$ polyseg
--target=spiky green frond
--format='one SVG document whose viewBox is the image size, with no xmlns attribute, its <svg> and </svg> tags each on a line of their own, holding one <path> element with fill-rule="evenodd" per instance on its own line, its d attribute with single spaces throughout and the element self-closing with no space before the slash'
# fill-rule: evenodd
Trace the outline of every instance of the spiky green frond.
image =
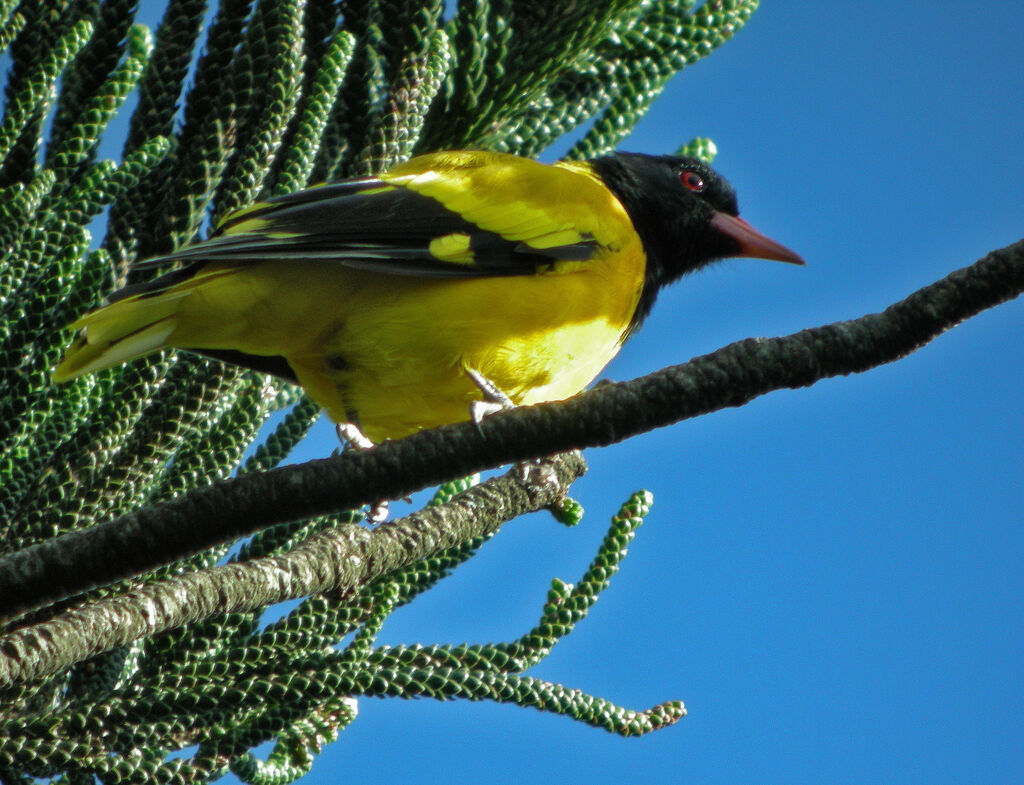
<svg viewBox="0 0 1024 785">
<path fill-rule="evenodd" d="M 238 472 L 260 472 L 283 462 L 319 415 L 316 406 L 288 383 L 181 352 L 165 352 L 54 387 L 48 376 L 71 337 L 67 324 L 139 274 L 132 262 L 191 242 L 225 211 L 329 177 L 382 171 L 419 151 L 468 146 L 533 154 L 592 120 L 571 155 L 602 153 L 624 138 L 671 76 L 729 39 L 757 7 L 753 0 L 585 0 L 560 4 L 539 0 L 465 0 L 446 21 L 443 0 L 171 0 L 153 32 L 137 25 L 134 0 L 0 0 L 0 39 L 10 62 L 0 137 L 0 509 L 0 554 L 91 527 Z M 491 492 L 469 478 L 442 486 L 429 511 L 370 533 L 359 510 L 274 526 L 244 543 L 224 565 L 227 544 L 116 585 L 87 590 L 45 616 L 24 619 L 27 631 L 5 633 L 0 658 L 69 657 L 61 667 L 0 689 L 0 770 L 4 777 L 92 776 L 124 782 L 206 782 L 230 770 L 249 783 L 289 782 L 309 771 L 317 752 L 355 719 L 358 696 L 487 700 L 535 706 L 628 736 L 672 723 L 685 712 L 676 702 L 638 713 L 522 673 L 539 662 L 585 615 L 616 570 L 650 500 L 639 494 L 618 514 L 593 564 L 575 586 L 555 581 L 536 626 L 510 643 L 380 646 L 375 639 L 394 608 L 410 603 L 476 553 L 501 525 L 464 500 Z M 325 542 L 329 553 L 364 553 L 365 581 L 328 593 L 323 575 L 352 567 L 319 555 Z M 579 522 L 580 506 L 566 497 L 546 502 L 563 523 Z M 303 599 L 279 618 L 263 623 L 262 606 L 286 596 Z M 122 162 L 96 161 L 99 144 L 123 137 Z M 139 633 L 149 618 L 174 611 L 178 626 Z M 260 444 L 245 457 L 261 428 L 276 412 L 278 419 Z M 709 159 L 714 145 L 697 139 L 687 151 Z M 268 739 L 276 746 L 263 762 L 250 751 Z M 199 745 L 188 758 L 166 760 L 169 751 Z M 305 593 L 280 594 L 290 581 Z"/>
<path fill-rule="evenodd" d="M 674 2 L 655 4 L 632 25 L 604 47 L 595 66 L 605 81 L 617 87 L 616 94 L 587 135 L 571 149 L 569 157 L 586 158 L 609 152 L 626 137 L 673 75 L 687 66 L 706 56 L 734 35 L 746 22 L 757 8 L 760 0 L 710 0 L 692 14 L 693 0 L 678 0 Z"/>
<path fill-rule="evenodd" d="M 93 31 L 93 26 L 88 20 L 80 20 L 72 29 L 55 41 L 34 70 L 26 79 L 21 88 L 10 98 L 0 129 L 0 162 L 4 163 L 29 123 L 46 114 L 54 96 L 54 90 L 57 79 L 89 39 Z"/>
<path fill-rule="evenodd" d="M 235 750 L 232 770 L 240 776 L 263 777 L 273 772 L 308 772 L 309 756 L 356 717 L 356 696 L 486 700 L 514 703 L 562 714 L 625 736 L 644 733 L 675 721 L 686 713 L 678 701 L 637 713 L 574 689 L 522 675 L 586 614 L 624 557 L 627 545 L 650 506 L 649 494 L 635 494 L 616 515 L 594 562 L 574 589 L 556 582 L 536 629 L 513 644 L 391 647 L 373 645 L 378 631 L 402 596 L 399 582 L 386 579 L 364 589 L 360 603 L 346 606 L 323 596 L 309 599 L 281 621 L 260 633 L 246 615 L 229 616 L 195 629 L 188 628 L 153 639 L 148 645 L 112 652 L 79 678 L 78 696 L 67 706 L 0 724 L 0 735 L 13 743 L 0 746 L 0 765 L 38 774 L 45 760 L 75 760 L 98 773 L 125 771 L 133 759 L 124 751 L 150 745 L 153 738 L 176 739 L 176 745 L 200 744 Z M 267 763 L 261 764 L 245 750 L 271 737 L 278 743 Z M 136 770 L 148 777 L 171 775 L 178 761 Z M 187 762 L 205 772 L 201 752 Z M 335 645 L 352 630 L 357 634 L 339 651 Z M 240 622 L 250 629 L 246 635 L 231 635 Z"/>
<path fill-rule="evenodd" d="M 283 151 L 275 193 L 279 195 L 289 193 L 304 186 L 311 175 L 326 127 L 343 79 L 355 49 L 355 36 L 341 29 L 332 38 L 313 77 L 305 97 L 302 113 L 295 127 L 293 137 Z"/>
</svg>

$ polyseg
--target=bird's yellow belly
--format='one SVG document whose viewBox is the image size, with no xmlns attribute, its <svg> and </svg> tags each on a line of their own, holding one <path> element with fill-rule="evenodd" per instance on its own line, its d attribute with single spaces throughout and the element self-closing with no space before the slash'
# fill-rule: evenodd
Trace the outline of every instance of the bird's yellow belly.
<svg viewBox="0 0 1024 785">
<path fill-rule="evenodd" d="M 174 336 L 175 345 L 208 348 L 228 346 L 255 354 L 280 354 L 288 359 L 304 388 L 337 421 L 356 419 L 367 436 L 375 441 L 403 436 L 416 430 L 468 419 L 470 402 L 482 396 L 464 369 L 479 371 L 519 405 L 566 398 L 584 389 L 619 350 L 639 296 L 643 273 L 642 256 L 639 264 L 617 265 L 592 261 L 574 272 L 528 276 L 454 279 L 395 276 L 302 262 L 252 264 L 226 274 L 231 284 L 219 288 L 215 274 L 192 295 L 196 318 L 183 314 L 182 324 L 210 323 L 197 312 L 224 314 L 227 308 L 240 318 L 218 320 L 234 326 L 234 335 Z"/>
</svg>

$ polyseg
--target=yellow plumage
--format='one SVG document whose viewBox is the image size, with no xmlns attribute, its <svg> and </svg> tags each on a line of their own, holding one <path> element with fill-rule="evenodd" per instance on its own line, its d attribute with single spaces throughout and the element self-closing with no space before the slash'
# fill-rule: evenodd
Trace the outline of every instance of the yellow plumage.
<svg viewBox="0 0 1024 785">
<path fill-rule="evenodd" d="M 480 399 L 481 392 L 464 372 L 467 367 L 480 372 L 519 404 L 565 398 L 583 389 L 618 351 L 641 293 L 644 267 L 643 249 L 622 206 L 606 188 L 586 174 L 499 154 L 463 153 L 419 157 L 382 177 L 381 181 L 425 195 L 488 232 L 541 249 L 578 243 L 590 234 L 608 249 L 585 261 L 544 260 L 543 269 L 527 275 L 468 277 L 416 277 L 300 259 L 209 262 L 188 279 L 158 291 L 127 297 L 82 317 L 73 326 L 84 331 L 53 375 L 58 382 L 167 347 L 237 350 L 252 355 L 285 357 L 301 384 L 337 423 L 357 417 L 361 428 L 372 441 L 403 436 L 418 429 L 467 419 L 469 401 Z M 239 227 L 253 231 L 263 219 L 238 216 Z M 244 235 L 227 217 L 224 232 Z M 260 229 L 271 231 L 272 217 Z"/>
<path fill-rule="evenodd" d="M 739 220 L 732 187 L 702 163 L 690 158 L 619 153 L 590 161 L 548 165 L 506 154 L 458 151 L 419 156 L 380 176 L 325 185 L 244 208 L 225 217 L 208 240 L 138 265 L 147 269 L 176 260 L 189 265 L 130 292 L 115 293 L 112 302 L 73 324 L 82 331 L 53 375 L 59 382 L 171 346 L 193 351 L 296 379 L 336 422 L 356 422 L 374 442 L 469 418 L 469 404 L 483 395 L 466 371 L 476 371 L 518 404 L 561 399 L 579 392 L 597 375 L 648 312 L 660 287 L 720 257 L 748 255 L 799 263 L 799 257 Z"/>
</svg>

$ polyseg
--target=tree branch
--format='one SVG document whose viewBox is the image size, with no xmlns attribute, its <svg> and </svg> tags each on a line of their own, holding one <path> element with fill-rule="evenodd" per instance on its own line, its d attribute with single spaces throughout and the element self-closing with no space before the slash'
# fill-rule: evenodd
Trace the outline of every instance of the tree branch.
<svg viewBox="0 0 1024 785">
<path fill-rule="evenodd" d="M 148 584 L 127 594 L 91 602 L 46 621 L 0 636 L 0 687 L 45 677 L 100 653 L 162 631 L 224 613 L 251 611 L 282 601 L 325 592 L 348 593 L 384 575 L 472 539 L 491 535 L 509 520 L 559 502 L 573 482 L 585 472 L 585 464 L 579 452 L 569 452 L 489 480 L 452 498 L 449 502 L 370 529 L 353 524 L 324 530 L 282 555 L 269 556 L 193 572 Z"/>
<path fill-rule="evenodd" d="M 361 452 L 239 477 L 195 490 L 177 499 L 122 516 L 114 521 L 47 541 L 0 559 L 0 619 L 144 571 L 278 523 L 348 509 L 381 498 L 397 498 L 443 481 L 507 463 L 573 449 L 607 445 L 653 429 L 716 410 L 739 405 L 775 389 L 806 387 L 821 379 L 858 372 L 902 358 L 966 318 L 1020 295 L 1024 288 L 1024 241 L 1018 241 L 916 292 L 880 313 L 772 339 L 747 339 L 691 361 L 624 383 L 604 385 L 566 401 L 496 413 L 479 426 L 468 422 L 423 432 Z"/>
</svg>

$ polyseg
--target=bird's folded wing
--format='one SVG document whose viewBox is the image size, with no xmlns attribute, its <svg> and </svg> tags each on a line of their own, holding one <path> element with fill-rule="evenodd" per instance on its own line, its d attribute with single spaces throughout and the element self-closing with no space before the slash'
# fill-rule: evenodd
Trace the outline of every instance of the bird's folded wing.
<svg viewBox="0 0 1024 785">
<path fill-rule="evenodd" d="M 320 186 L 245 207 L 226 216 L 208 240 L 139 264 L 140 269 L 175 261 L 239 261 L 311 259 L 397 275 L 446 276 L 519 275 L 558 271 L 560 262 L 587 262 L 601 247 L 614 248 L 631 226 L 614 197 L 585 168 L 548 166 L 512 156 L 492 153 L 467 152 L 422 155 L 378 178 L 363 178 Z"/>
</svg>

